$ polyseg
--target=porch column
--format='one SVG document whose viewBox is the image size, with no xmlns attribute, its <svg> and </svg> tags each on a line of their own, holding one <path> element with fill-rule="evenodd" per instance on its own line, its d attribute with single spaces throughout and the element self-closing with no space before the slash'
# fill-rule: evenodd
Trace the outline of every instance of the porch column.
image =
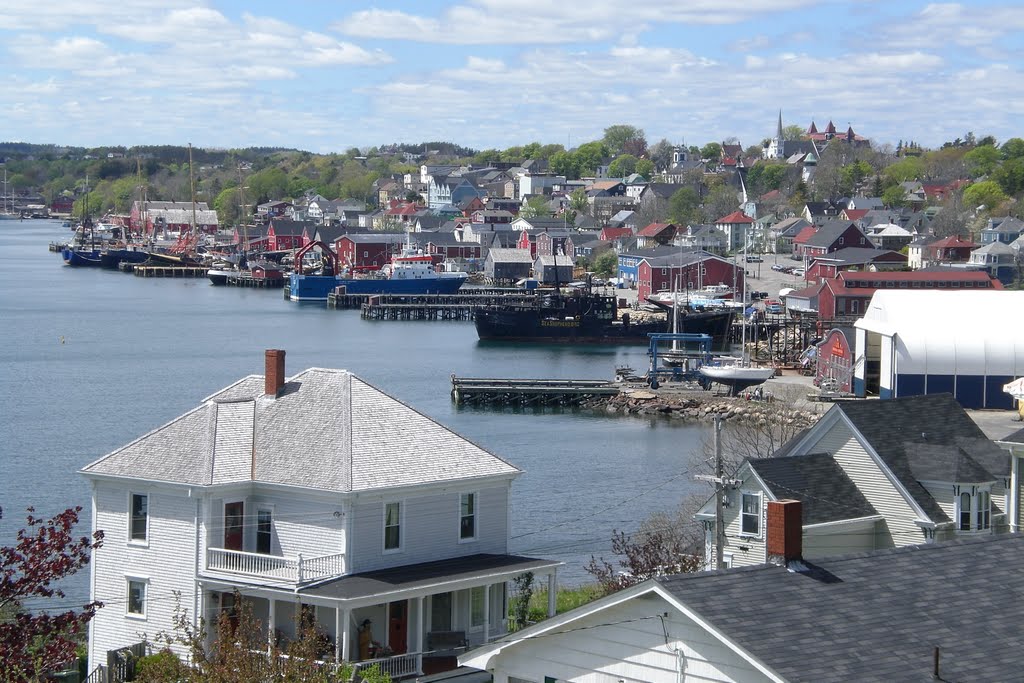
<svg viewBox="0 0 1024 683">
<path fill-rule="evenodd" d="M 548 576 L 548 617 L 552 617 L 556 615 L 557 595 L 557 569 L 553 569 Z"/>
<path fill-rule="evenodd" d="M 417 617 L 416 621 L 417 625 L 415 637 L 414 651 L 419 653 L 423 652 L 424 640 L 423 634 L 426 622 L 424 611 L 424 600 L 422 596 L 414 599 Z"/>
<path fill-rule="evenodd" d="M 348 609 L 339 609 L 336 612 L 336 642 L 340 642 L 340 661 L 348 662 L 352 660 L 350 649 L 350 632 L 349 625 L 351 621 L 351 611 Z"/>
<path fill-rule="evenodd" d="M 489 641 L 489 626 L 490 616 L 489 612 L 490 604 L 490 584 L 486 584 L 484 587 L 484 632 L 483 631 L 484 645 Z"/>
<path fill-rule="evenodd" d="M 275 644 L 276 638 L 276 600 L 272 597 L 268 599 L 269 603 L 268 616 L 268 631 L 267 635 L 268 643 L 268 651 L 272 650 Z"/>
</svg>

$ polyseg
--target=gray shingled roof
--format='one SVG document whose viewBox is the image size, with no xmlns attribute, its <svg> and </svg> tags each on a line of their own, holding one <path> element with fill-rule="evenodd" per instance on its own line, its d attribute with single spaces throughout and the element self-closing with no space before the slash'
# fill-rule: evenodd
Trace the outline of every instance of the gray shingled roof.
<svg viewBox="0 0 1024 683">
<path fill-rule="evenodd" d="M 897 255 L 903 257 L 900 259 L 892 259 L 892 263 L 906 262 L 906 258 L 897 252 L 892 250 L 871 248 L 872 247 L 846 247 L 822 256 L 815 257 L 815 260 L 820 260 L 848 265 L 854 265 L 871 263 L 883 256 Z"/>
<path fill-rule="evenodd" d="M 832 220 L 824 222 L 817 232 L 807 240 L 806 246 L 817 247 L 829 247 L 852 226 L 863 236 L 863 232 L 858 228 L 854 222 L 841 220 Z"/>
<path fill-rule="evenodd" d="M 1004 442 L 1013 443 L 1024 443 L 1024 428 L 1022 428 L 1000 439 L 1000 441 Z"/>
<path fill-rule="evenodd" d="M 823 453 L 798 456 L 749 460 L 749 465 L 777 499 L 794 499 L 802 501 L 802 516 L 804 525 L 817 524 L 873 516 L 877 512 L 831 455 Z"/>
<path fill-rule="evenodd" d="M 1024 573 L 1018 569 L 1024 557 L 1024 535 L 1005 535 L 929 544 L 805 563 L 809 571 L 800 572 L 773 565 L 662 578 L 656 581 L 717 630 L 790 682 L 845 683 L 849 681 L 932 682 L 933 647 L 941 647 L 940 681 L 1020 681 L 1024 633 L 1015 627 L 1024 590 Z"/>
<path fill-rule="evenodd" d="M 935 473 L 951 475 L 958 471 L 960 459 L 964 454 L 989 473 L 986 481 L 1009 474 L 1009 455 L 989 440 L 951 394 L 934 394 L 885 400 L 844 402 L 833 407 L 846 415 L 932 521 L 937 522 L 951 521 L 918 480 L 932 480 Z M 925 468 L 920 458 L 930 455 L 936 461 Z M 957 480 L 944 476 L 938 480 L 953 482 Z M 933 448 L 919 448 L 917 444 L 924 444 Z M 941 446 L 953 446 L 958 448 L 937 448 Z"/>
<path fill-rule="evenodd" d="M 205 486 L 236 481 L 252 481 L 335 491 L 358 491 L 500 475 L 517 475 L 520 470 L 346 371 L 310 368 L 289 379 L 277 399 L 265 398 L 263 376 L 249 376 L 206 399 L 201 406 L 83 468 L 83 473 Z"/>
</svg>

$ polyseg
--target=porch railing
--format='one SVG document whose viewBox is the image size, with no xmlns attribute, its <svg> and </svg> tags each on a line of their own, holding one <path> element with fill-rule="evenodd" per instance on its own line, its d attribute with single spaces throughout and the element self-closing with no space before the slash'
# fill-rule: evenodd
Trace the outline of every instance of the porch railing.
<svg viewBox="0 0 1024 683">
<path fill-rule="evenodd" d="M 309 558 L 304 558 L 301 554 L 295 557 L 269 555 L 221 548 L 208 548 L 206 567 L 208 571 L 241 574 L 270 580 L 301 584 L 342 575 L 345 573 L 345 554 L 339 553 Z"/>
<path fill-rule="evenodd" d="M 360 672 L 375 665 L 379 665 L 381 672 L 387 674 L 392 680 L 417 675 L 422 671 L 422 653 L 417 652 L 391 656 L 357 662 L 353 672 L 354 676 Z"/>
</svg>

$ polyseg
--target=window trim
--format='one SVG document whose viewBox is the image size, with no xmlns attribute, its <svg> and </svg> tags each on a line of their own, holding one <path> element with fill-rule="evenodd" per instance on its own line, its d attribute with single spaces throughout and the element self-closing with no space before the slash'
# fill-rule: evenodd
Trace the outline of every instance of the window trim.
<svg viewBox="0 0 1024 683">
<path fill-rule="evenodd" d="M 273 504 L 259 504 L 255 506 L 256 510 L 254 530 L 254 552 L 259 554 L 272 555 L 273 551 L 274 525 L 275 510 Z M 270 526 L 268 530 L 268 549 L 266 553 L 261 553 L 259 548 L 261 532 L 260 525 L 260 513 L 265 512 L 270 513 Z"/>
<path fill-rule="evenodd" d="M 124 616 L 129 619 L 144 621 L 148 620 L 148 599 L 150 580 L 148 576 L 125 574 L 125 611 Z M 131 612 L 131 587 L 134 582 L 142 585 L 141 608 L 142 612 Z"/>
<path fill-rule="evenodd" d="M 402 529 L 404 525 L 405 505 L 403 500 L 385 500 L 382 504 L 382 552 L 385 554 L 393 554 L 402 552 L 403 548 L 403 536 Z M 388 529 L 387 520 L 387 510 L 390 505 L 397 505 L 398 507 L 398 541 L 397 546 L 392 548 L 387 547 L 387 533 Z"/>
<path fill-rule="evenodd" d="M 739 514 L 739 535 L 745 537 L 756 538 L 760 538 L 763 527 L 763 496 L 761 491 L 741 491 L 740 497 Z M 757 530 L 754 532 L 744 531 L 744 519 L 752 514 L 744 511 L 743 503 L 746 496 L 751 496 L 757 499 L 757 511 L 756 515 L 757 525 Z"/>
<path fill-rule="evenodd" d="M 458 521 L 457 530 L 459 543 L 468 543 L 477 541 L 479 534 L 479 492 L 475 491 L 468 491 L 460 492 L 458 499 Z M 464 516 L 462 506 L 464 496 L 472 496 L 472 511 L 471 515 L 473 524 L 473 532 L 471 536 L 463 536 L 462 524 Z"/>
<path fill-rule="evenodd" d="M 148 547 L 150 540 L 150 522 L 151 518 L 150 507 L 150 501 L 151 495 L 147 492 L 129 491 L 128 496 L 127 533 L 127 544 L 139 547 Z M 134 538 L 133 528 L 135 519 L 133 504 L 136 496 L 140 496 L 145 498 L 145 529 L 143 538 Z"/>
<path fill-rule="evenodd" d="M 469 589 L 469 624 L 470 630 L 481 630 L 484 626 L 487 620 L 487 607 L 488 593 L 487 586 L 474 586 Z M 474 604 L 475 596 L 479 590 L 480 598 L 480 619 L 479 623 L 474 621 Z"/>
</svg>

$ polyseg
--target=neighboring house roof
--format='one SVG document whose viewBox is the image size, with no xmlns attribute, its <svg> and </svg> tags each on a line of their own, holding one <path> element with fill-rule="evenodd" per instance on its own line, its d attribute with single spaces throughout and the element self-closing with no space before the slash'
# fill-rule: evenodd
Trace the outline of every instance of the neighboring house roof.
<svg viewBox="0 0 1024 683">
<path fill-rule="evenodd" d="M 356 233 L 342 236 L 355 243 L 367 243 L 371 244 L 376 243 L 395 244 L 404 243 L 406 238 L 404 233 L 377 232 L 372 234 L 362 233 Z"/>
<path fill-rule="evenodd" d="M 1007 255 L 1015 255 L 1016 251 L 1012 247 L 1005 243 L 996 241 L 987 244 L 972 251 L 973 254 L 984 254 Z"/>
<path fill-rule="evenodd" d="M 347 371 L 310 368 L 288 379 L 277 398 L 264 396 L 264 376 L 251 375 L 206 398 L 201 405 L 83 468 L 83 474 L 201 486 L 253 482 L 340 492 L 373 490 L 520 473 L 517 468 Z"/>
<path fill-rule="evenodd" d="M 572 267 L 574 264 L 573 258 L 568 255 L 564 255 L 560 254 L 556 255 L 537 255 L 535 262 L 536 264 L 543 267 L 556 265 L 560 268 L 565 267 Z"/>
<path fill-rule="evenodd" d="M 534 260 L 530 250 L 529 249 L 507 248 L 491 248 L 488 253 L 488 257 L 494 262 L 509 263 L 520 263 L 533 264 Z"/>
<path fill-rule="evenodd" d="M 836 406 L 850 421 L 930 519 L 936 522 L 952 521 L 919 481 L 929 481 L 937 469 L 951 475 L 960 468 L 959 459 L 965 456 L 991 474 L 986 481 L 1010 474 L 1009 454 L 990 441 L 951 394 L 931 394 L 880 401 L 847 402 Z M 927 467 L 923 464 L 921 453 L 932 453 L 935 463 Z M 938 480 L 956 483 L 957 479 L 941 478 Z"/>
<path fill-rule="evenodd" d="M 881 260 L 898 263 L 906 263 L 906 257 L 898 252 L 892 250 L 878 249 L 867 247 L 847 247 L 824 255 L 815 257 L 813 262 L 826 262 L 837 265 L 856 265 L 872 263 Z"/>
<path fill-rule="evenodd" d="M 670 229 L 674 231 L 676 228 L 675 224 L 669 223 L 651 223 L 640 230 L 637 234 L 638 236 L 647 237 L 656 237 Z"/>
<path fill-rule="evenodd" d="M 979 245 L 969 240 L 962 240 L 958 235 L 954 235 L 931 242 L 928 246 L 932 249 L 965 248 L 969 248 L 973 249 L 979 246 Z"/>
<path fill-rule="evenodd" d="M 754 223 L 753 219 L 742 212 L 737 210 L 715 221 L 716 224 L 745 224 Z"/>
<path fill-rule="evenodd" d="M 274 230 L 276 236 L 301 236 L 308 228 L 310 233 L 316 230 L 317 224 L 310 221 L 297 221 L 273 218 L 269 223 L 270 227 Z"/>
<path fill-rule="evenodd" d="M 859 231 L 854 224 L 849 221 L 841 221 L 828 221 L 822 224 L 816 233 L 807 239 L 806 246 L 813 247 L 828 247 L 834 244 L 849 228 L 853 227 Z"/>
<path fill-rule="evenodd" d="M 874 516 L 878 513 L 830 454 L 817 453 L 808 455 L 748 460 L 748 464 L 777 500 L 794 499 L 801 501 L 803 524 L 810 525 Z"/>
<path fill-rule="evenodd" d="M 778 233 L 780 237 L 795 237 L 805 228 L 810 227 L 810 223 L 803 218 L 798 216 L 794 216 L 783 220 L 775 224 L 772 228 Z"/>
</svg>

